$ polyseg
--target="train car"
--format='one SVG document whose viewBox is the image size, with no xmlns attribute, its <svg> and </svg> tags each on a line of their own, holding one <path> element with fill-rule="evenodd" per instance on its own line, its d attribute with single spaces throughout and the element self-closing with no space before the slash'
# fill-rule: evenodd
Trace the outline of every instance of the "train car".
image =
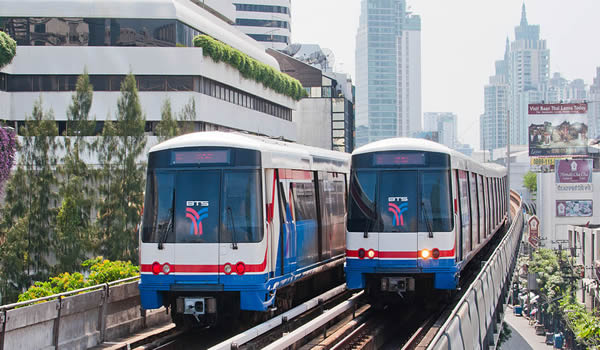
<svg viewBox="0 0 600 350">
<path fill-rule="evenodd" d="M 326 274 L 337 274 L 342 281 L 345 250 L 345 214 L 350 158 L 349 154 L 331 151 L 238 133 L 200 132 L 177 137 L 154 146 L 149 152 L 143 221 L 140 232 L 141 305 L 145 309 L 170 307 L 173 320 L 177 325 L 188 324 L 213 325 L 227 316 L 235 317 L 240 310 L 265 311 L 289 305 L 300 292 L 296 286 L 305 284 L 307 278 L 331 278 Z"/>
<path fill-rule="evenodd" d="M 502 226 L 507 217 L 506 169 L 497 164 L 481 164 L 462 154 L 437 143 L 421 139 L 395 138 L 375 142 L 356 149 L 352 154 L 350 197 L 348 203 L 346 276 L 348 289 L 366 288 L 370 293 L 390 292 L 399 293 L 427 290 L 453 290 L 457 288 L 461 270 L 490 240 Z"/>
</svg>

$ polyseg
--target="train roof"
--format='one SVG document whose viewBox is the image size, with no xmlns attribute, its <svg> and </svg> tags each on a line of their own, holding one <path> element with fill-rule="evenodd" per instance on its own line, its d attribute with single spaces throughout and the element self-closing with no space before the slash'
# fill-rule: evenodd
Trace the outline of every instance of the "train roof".
<svg viewBox="0 0 600 350">
<path fill-rule="evenodd" d="M 447 154 L 451 157 L 452 168 L 454 168 L 477 172 L 488 175 L 501 176 L 506 174 L 506 168 L 496 163 L 481 163 L 464 154 L 439 143 L 419 138 L 400 137 L 386 139 L 370 143 L 354 150 L 353 155 L 375 152 L 401 150 L 408 150 L 432 152 Z"/>
<path fill-rule="evenodd" d="M 345 172 L 349 172 L 350 160 L 350 154 L 309 146 L 298 144 L 257 136 L 235 132 L 227 132 L 212 131 L 208 132 L 199 132 L 187 134 L 170 139 L 152 147 L 149 153 L 170 149 L 189 147 L 227 147 L 249 149 L 259 151 L 263 154 L 263 162 L 267 167 L 269 162 L 283 168 L 290 168 Z"/>
</svg>

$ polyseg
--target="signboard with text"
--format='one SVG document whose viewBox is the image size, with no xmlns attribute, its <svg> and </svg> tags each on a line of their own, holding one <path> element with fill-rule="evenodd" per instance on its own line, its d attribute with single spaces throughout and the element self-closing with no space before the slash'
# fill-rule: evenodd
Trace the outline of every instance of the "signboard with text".
<svg viewBox="0 0 600 350">
<path fill-rule="evenodd" d="M 564 159 L 565 158 L 545 157 L 530 157 L 530 171 L 535 172 L 543 172 L 545 173 L 550 172 L 554 172 L 555 166 L 555 162 L 560 159 Z"/>
<path fill-rule="evenodd" d="M 552 156 L 583 155 L 587 154 L 587 150 L 588 138 L 587 137 L 588 127 L 586 123 L 588 110 L 587 103 L 569 103 L 565 104 L 529 104 L 528 109 L 529 131 L 529 156 Z"/>
<path fill-rule="evenodd" d="M 593 216 L 593 200 L 556 200 L 556 217 L 589 217 Z"/>
<path fill-rule="evenodd" d="M 579 159 L 577 160 L 557 160 L 555 165 L 556 183 L 592 183 L 593 164 L 593 160 L 589 159 Z"/>
<path fill-rule="evenodd" d="M 538 244 L 539 240 L 539 219 L 534 215 L 528 220 L 529 242 L 534 248 L 536 248 Z"/>
</svg>

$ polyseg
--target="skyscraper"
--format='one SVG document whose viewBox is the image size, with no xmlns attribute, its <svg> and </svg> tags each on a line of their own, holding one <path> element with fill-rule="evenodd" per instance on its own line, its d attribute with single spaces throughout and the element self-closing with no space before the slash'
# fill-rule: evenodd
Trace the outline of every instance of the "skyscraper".
<svg viewBox="0 0 600 350">
<path fill-rule="evenodd" d="M 600 67 L 596 67 L 596 75 L 593 79 L 593 84 L 590 85 L 590 92 L 589 99 L 594 102 L 589 104 L 588 109 L 588 124 L 590 127 L 590 138 L 600 138 L 600 102 L 596 102 L 600 100 Z"/>
<path fill-rule="evenodd" d="M 291 0 L 233 0 L 236 12 L 235 25 L 242 31 L 257 41 L 262 42 L 266 47 L 281 50 L 288 46 L 291 42 Z"/>
<path fill-rule="evenodd" d="M 356 40 L 356 146 L 391 137 L 409 136 L 421 129 L 421 78 L 420 17 L 407 10 L 406 0 L 361 0 L 361 12 Z"/>
<path fill-rule="evenodd" d="M 511 94 L 510 116 L 511 120 L 511 143 L 527 145 L 528 141 L 527 135 L 528 131 L 528 104 L 539 102 L 543 99 L 543 88 L 548 82 L 550 69 L 549 60 L 550 53 L 546 46 L 546 41 L 540 39 L 540 25 L 529 25 L 526 16 L 526 9 L 523 3 L 520 25 L 515 28 L 515 40 L 510 44 L 509 67 L 509 79 Z"/>
<path fill-rule="evenodd" d="M 481 117 L 480 124 L 480 146 L 482 150 L 492 150 L 498 148 L 505 147 L 507 140 L 506 129 L 507 131 L 506 119 L 508 115 L 510 96 L 508 69 L 510 52 L 509 51 L 509 42 L 507 37 L 504 59 L 496 61 L 495 66 L 495 75 L 489 78 L 489 82 L 484 88 L 484 113 Z"/>
<path fill-rule="evenodd" d="M 457 143 L 457 118 L 456 114 L 449 112 L 424 112 L 424 126 L 422 130 L 436 132 L 438 133 L 439 144 L 440 143 L 450 148 L 454 148 Z"/>
</svg>

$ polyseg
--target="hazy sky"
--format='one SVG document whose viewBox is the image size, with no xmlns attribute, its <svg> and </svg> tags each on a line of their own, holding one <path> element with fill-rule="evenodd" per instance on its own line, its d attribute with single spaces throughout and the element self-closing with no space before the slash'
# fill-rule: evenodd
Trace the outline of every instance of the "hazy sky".
<svg viewBox="0 0 600 350">
<path fill-rule="evenodd" d="M 494 74 L 494 61 L 503 58 L 506 37 L 514 41 L 514 27 L 520 23 L 522 0 L 407 0 L 408 6 L 421 17 L 422 81 L 422 112 L 455 112 L 458 116 L 458 133 L 460 141 L 479 149 L 479 117 L 484 111 L 483 90 L 489 76 Z M 528 23 L 540 25 L 540 36 L 547 41 L 547 46 L 550 50 L 550 73 L 559 72 L 569 80 L 580 78 L 590 85 L 600 62 L 600 0 L 526 0 Z M 360 13 L 360 0 L 292 0 L 292 43 L 316 43 L 333 51 L 336 57 L 335 69 L 355 75 L 355 39 Z"/>
</svg>

